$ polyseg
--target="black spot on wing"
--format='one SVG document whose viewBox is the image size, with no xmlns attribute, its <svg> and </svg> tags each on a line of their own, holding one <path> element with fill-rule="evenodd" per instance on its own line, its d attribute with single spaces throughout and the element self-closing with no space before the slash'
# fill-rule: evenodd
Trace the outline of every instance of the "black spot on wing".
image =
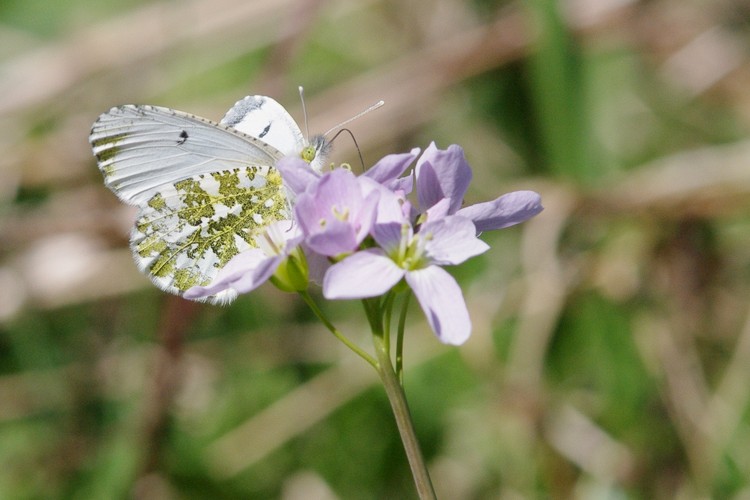
<svg viewBox="0 0 750 500">
<path fill-rule="evenodd" d="M 180 145 L 184 144 L 187 140 L 189 136 L 186 130 L 182 130 L 180 134 L 179 133 L 179 138 L 177 142 L 178 145 Z"/>
<path fill-rule="evenodd" d="M 271 123 L 269 123 L 261 132 L 258 136 L 258 138 L 262 138 L 261 139 L 269 133 L 271 127 Z"/>
</svg>

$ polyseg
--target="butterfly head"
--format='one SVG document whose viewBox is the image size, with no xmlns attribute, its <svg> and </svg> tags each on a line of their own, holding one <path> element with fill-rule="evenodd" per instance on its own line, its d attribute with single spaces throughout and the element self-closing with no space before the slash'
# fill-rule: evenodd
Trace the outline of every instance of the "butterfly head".
<svg viewBox="0 0 750 500">
<path fill-rule="evenodd" d="M 307 145 L 301 150 L 300 155 L 303 160 L 310 164 L 314 171 L 320 172 L 326 161 L 331 150 L 331 142 L 326 139 L 323 135 L 316 135 L 311 137 Z"/>
</svg>

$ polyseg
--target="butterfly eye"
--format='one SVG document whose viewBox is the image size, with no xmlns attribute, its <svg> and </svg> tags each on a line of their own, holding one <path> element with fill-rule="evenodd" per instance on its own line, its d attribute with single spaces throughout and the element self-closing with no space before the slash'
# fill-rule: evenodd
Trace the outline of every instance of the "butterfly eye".
<svg viewBox="0 0 750 500">
<path fill-rule="evenodd" d="M 317 152 L 314 146 L 307 146 L 302 149 L 302 150 L 300 154 L 301 158 L 305 161 L 309 163 L 313 161 L 315 159 Z"/>
</svg>

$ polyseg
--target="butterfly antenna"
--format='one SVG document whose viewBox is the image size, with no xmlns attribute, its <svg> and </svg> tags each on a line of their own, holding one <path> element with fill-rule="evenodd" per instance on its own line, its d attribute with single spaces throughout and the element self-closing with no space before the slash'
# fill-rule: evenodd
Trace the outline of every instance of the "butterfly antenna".
<svg viewBox="0 0 750 500">
<path fill-rule="evenodd" d="M 333 131 L 342 127 L 347 124 L 380 107 L 384 105 L 384 101 L 381 100 L 376 103 L 352 117 L 340 123 L 333 127 L 323 134 L 323 136 L 326 136 Z"/>
<path fill-rule="evenodd" d="M 359 146 L 354 135 L 350 129 L 346 128 L 343 128 L 334 135 L 330 141 L 332 143 L 340 134 L 344 132 L 348 133 L 351 137 L 354 144 L 357 150 L 361 165 L 362 165 L 362 170 L 365 171 L 365 167 L 362 154 Z"/>
<path fill-rule="evenodd" d="M 309 141 L 310 133 L 309 135 L 308 121 L 305 103 L 304 94 L 304 90 L 302 86 L 299 86 L 298 88 L 302 106 L 303 114 L 305 129 L 305 134 Z"/>
</svg>

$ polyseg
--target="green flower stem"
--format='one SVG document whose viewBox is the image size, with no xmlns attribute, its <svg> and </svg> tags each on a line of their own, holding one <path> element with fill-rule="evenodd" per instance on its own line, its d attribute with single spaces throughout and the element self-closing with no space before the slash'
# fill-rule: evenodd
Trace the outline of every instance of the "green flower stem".
<svg viewBox="0 0 750 500">
<path fill-rule="evenodd" d="M 417 441 L 410 413 L 403 388 L 392 366 L 389 350 L 384 340 L 383 335 L 373 331 L 373 340 L 378 361 L 377 368 L 392 408 L 399 431 L 406 453 L 420 500 L 430 499 L 435 500 L 436 498 L 429 474 Z"/>
<path fill-rule="evenodd" d="M 396 352 L 396 374 L 402 386 L 403 386 L 403 343 L 405 327 L 406 317 L 411 294 L 407 292 L 404 297 L 398 324 Z"/>
<path fill-rule="evenodd" d="M 390 296 L 382 305 L 377 300 L 367 299 L 362 300 L 373 334 L 373 340 L 377 358 L 373 358 L 336 329 L 306 291 L 298 292 L 314 313 L 335 336 L 354 352 L 376 369 L 382 381 L 393 412 L 419 496 L 420 500 L 437 500 L 416 436 L 401 380 L 394 370 L 390 356 L 389 336 L 384 328 L 383 321 L 384 312 L 390 318 L 394 297 Z M 399 323 L 399 356 L 402 352 L 402 342 L 405 312 L 403 310 Z M 401 364 L 399 360 L 399 372 L 401 372 Z"/>
<path fill-rule="evenodd" d="M 358 346 L 351 341 L 338 330 L 328 319 L 312 298 L 307 291 L 300 291 L 299 293 L 303 299 L 315 314 L 332 334 L 354 352 L 377 370 L 378 370 L 378 362 L 370 355 L 364 351 Z"/>
<path fill-rule="evenodd" d="M 392 290 L 386 294 L 382 305 L 383 315 L 383 329 L 387 343 L 386 346 L 390 352 L 390 345 L 391 337 L 390 333 L 392 313 L 395 299 L 395 294 Z"/>
</svg>

